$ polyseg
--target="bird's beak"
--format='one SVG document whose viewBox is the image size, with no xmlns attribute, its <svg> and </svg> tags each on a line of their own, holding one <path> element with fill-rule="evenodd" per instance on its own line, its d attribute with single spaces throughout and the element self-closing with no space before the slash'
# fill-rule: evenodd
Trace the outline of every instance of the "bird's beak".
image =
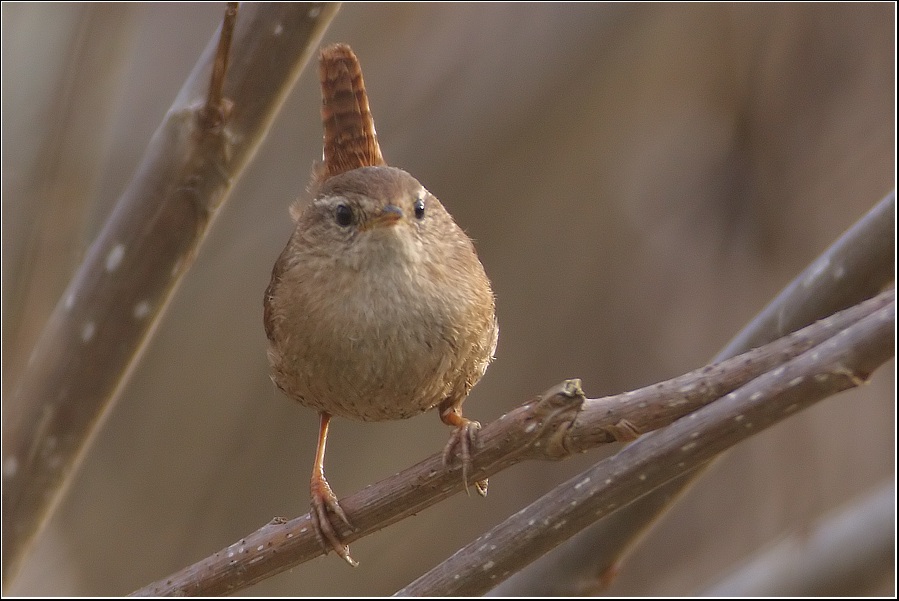
<svg viewBox="0 0 899 601">
<path fill-rule="evenodd" d="M 368 221 L 363 228 L 366 230 L 380 227 L 391 226 L 400 221 L 403 217 L 403 211 L 398 207 L 392 204 L 384 207 L 380 213 Z"/>
</svg>

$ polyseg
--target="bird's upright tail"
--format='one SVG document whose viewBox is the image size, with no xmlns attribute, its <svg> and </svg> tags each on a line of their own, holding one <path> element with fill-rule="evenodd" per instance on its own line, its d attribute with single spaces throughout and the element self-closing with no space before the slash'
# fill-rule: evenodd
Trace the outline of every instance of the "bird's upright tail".
<svg viewBox="0 0 899 601">
<path fill-rule="evenodd" d="M 350 47 L 345 44 L 333 44 L 321 50 L 319 68 L 322 96 L 321 114 L 324 128 L 323 147 L 323 162 L 312 176 L 319 183 L 333 176 L 359 167 L 386 165 L 379 147 L 359 61 Z"/>
</svg>

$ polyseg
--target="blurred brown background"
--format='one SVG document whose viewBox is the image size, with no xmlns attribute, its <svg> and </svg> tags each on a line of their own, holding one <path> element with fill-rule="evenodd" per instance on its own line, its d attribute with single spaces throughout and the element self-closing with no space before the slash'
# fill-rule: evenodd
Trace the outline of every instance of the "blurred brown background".
<svg viewBox="0 0 899 601">
<path fill-rule="evenodd" d="M 565 377 L 581 377 L 590 397 L 623 391 L 699 367 L 823 249 L 895 186 L 895 6 L 891 4 L 769 5 L 461 5 L 344 5 L 323 40 L 348 42 L 360 57 L 385 158 L 423 181 L 474 239 L 496 292 L 501 330 L 497 359 L 466 405 L 467 414 L 485 423 Z M 26 595 L 122 595 L 225 547 L 274 517 L 305 513 L 318 418 L 278 393 L 268 379 L 261 302 L 273 263 L 292 230 L 287 208 L 304 188 L 321 141 L 317 77 L 307 69 L 227 204 L 59 510 L 11 592 Z M 56 5 L 3 3 L 3 389 L 8 393 L 43 323 L 222 15 L 223 4 Z M 889 363 L 866 388 L 827 401 L 742 445 L 720 461 L 643 542 L 610 590 L 613 594 L 682 595 L 699 592 L 764 546 L 894 475 L 894 363 Z M 456 497 L 351 546 L 362 566 L 351 571 L 332 553 L 245 591 L 257 595 L 381 595 L 393 592 L 473 538 L 600 457 L 596 452 L 559 464 L 521 464 L 491 479 L 489 499 Z M 449 432 L 432 413 L 405 422 L 362 424 L 339 420 L 333 424 L 326 471 L 338 495 L 344 496 L 442 449 Z M 893 591 L 893 574 L 857 594 Z"/>
</svg>

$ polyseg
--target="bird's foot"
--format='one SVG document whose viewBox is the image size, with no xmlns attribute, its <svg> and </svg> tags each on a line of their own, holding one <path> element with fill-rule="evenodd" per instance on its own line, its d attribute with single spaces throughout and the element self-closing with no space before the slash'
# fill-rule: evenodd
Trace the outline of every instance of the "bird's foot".
<svg viewBox="0 0 899 601">
<path fill-rule="evenodd" d="M 462 469 L 462 475 L 466 493 L 470 495 L 469 484 L 469 476 L 472 465 L 472 451 L 477 445 L 477 436 L 481 426 L 479 422 L 466 419 L 455 413 L 448 413 L 440 417 L 444 422 L 456 427 L 443 451 L 443 466 L 449 466 L 455 450 L 458 446 Z M 488 486 L 488 479 L 485 478 L 474 483 L 476 489 L 479 495 L 486 497 Z"/>
<path fill-rule="evenodd" d="M 344 544 L 331 517 L 336 516 L 349 530 L 355 530 L 323 475 L 320 476 L 313 476 L 310 487 L 311 497 L 311 516 L 315 533 L 325 553 L 332 549 L 350 565 L 355 567 L 359 564 L 350 556 L 348 546 Z"/>
</svg>

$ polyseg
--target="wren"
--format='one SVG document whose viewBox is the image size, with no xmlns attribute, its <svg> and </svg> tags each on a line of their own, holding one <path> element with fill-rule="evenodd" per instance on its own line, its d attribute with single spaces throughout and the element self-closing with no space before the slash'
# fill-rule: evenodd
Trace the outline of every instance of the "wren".
<svg viewBox="0 0 899 601">
<path fill-rule="evenodd" d="M 410 174 L 385 164 L 377 140 L 359 63 L 349 46 L 338 44 L 323 49 L 320 56 L 324 141 L 323 162 L 313 170 L 310 205 L 291 209 L 296 229 L 275 264 L 264 301 L 264 318 L 272 380 L 287 396 L 320 413 L 320 432 L 310 487 L 313 524 L 325 551 L 333 549 L 351 565 L 356 565 L 338 531 L 338 520 L 352 530 L 352 526 L 325 478 L 323 464 L 328 428 L 332 416 L 368 421 L 405 419 L 437 407 L 441 420 L 454 429 L 443 455 L 447 464 L 458 450 L 467 491 L 473 445 L 480 425 L 462 416 L 462 404 L 493 358 L 498 334 L 493 291 L 472 243 L 435 196 Z M 476 483 L 479 493 L 486 494 L 486 479 Z"/>
</svg>

